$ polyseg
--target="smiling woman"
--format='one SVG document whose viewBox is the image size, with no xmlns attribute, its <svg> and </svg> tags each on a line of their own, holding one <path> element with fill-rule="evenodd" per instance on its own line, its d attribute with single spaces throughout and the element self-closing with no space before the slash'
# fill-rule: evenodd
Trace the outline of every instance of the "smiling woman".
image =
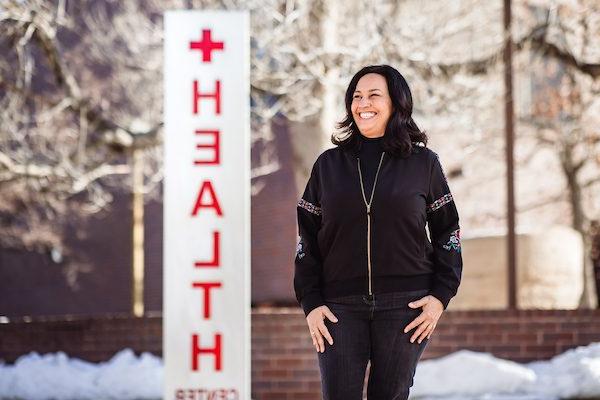
<svg viewBox="0 0 600 400">
<path fill-rule="evenodd" d="M 394 156 L 408 156 L 411 152 L 414 144 L 421 143 L 427 146 L 427 135 L 419 129 L 412 117 L 413 105 L 411 91 L 404 77 L 393 67 L 386 65 L 366 66 L 354 75 L 348 86 L 345 96 L 346 117 L 337 125 L 339 132 L 334 133 L 331 138 L 332 143 L 346 150 L 356 150 L 360 145 L 360 136 L 369 137 L 384 136 L 382 144 L 383 150 L 387 153 Z M 368 114 L 361 117 L 359 112 L 376 112 L 374 120 L 370 121 Z"/>
<path fill-rule="evenodd" d="M 341 132 L 332 136 L 332 142 L 338 146 L 324 151 L 315 162 L 305 190 L 297 205 L 297 214 L 300 239 L 296 250 L 294 284 L 296 296 L 304 311 L 313 344 L 318 352 L 324 400 L 361 400 L 367 362 L 371 362 L 367 392 L 369 400 L 407 399 L 418 361 L 442 313 L 458 290 L 462 269 L 458 213 L 437 154 L 426 147 L 427 137 L 412 119 L 412 97 L 407 83 L 398 71 L 386 64 L 364 67 L 352 78 L 345 94 L 346 118 L 337 125 Z M 431 243 L 425 231 L 427 225 Z"/>
<path fill-rule="evenodd" d="M 378 74 L 370 73 L 365 75 L 360 79 L 354 92 L 351 108 L 353 117 L 359 129 L 363 135 L 370 138 L 384 136 L 386 125 L 392 111 L 392 102 L 388 92 L 387 85 L 384 77 Z"/>
</svg>

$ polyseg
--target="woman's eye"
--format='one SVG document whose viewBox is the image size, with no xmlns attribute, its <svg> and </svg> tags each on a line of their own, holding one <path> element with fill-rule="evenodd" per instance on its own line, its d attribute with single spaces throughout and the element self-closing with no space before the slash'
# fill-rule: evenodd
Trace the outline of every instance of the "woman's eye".
<svg viewBox="0 0 600 400">
<path fill-rule="evenodd" d="M 352 99 L 357 99 L 361 97 L 362 96 L 356 95 L 352 97 L 354 98 Z M 374 96 L 379 96 L 379 94 L 373 94 L 369 95 L 369 97 Z"/>
</svg>

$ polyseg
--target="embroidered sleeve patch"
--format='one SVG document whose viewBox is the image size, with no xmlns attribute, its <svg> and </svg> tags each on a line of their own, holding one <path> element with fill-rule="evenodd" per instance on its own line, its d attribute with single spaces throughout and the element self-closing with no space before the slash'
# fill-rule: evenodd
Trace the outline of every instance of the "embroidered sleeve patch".
<svg viewBox="0 0 600 400">
<path fill-rule="evenodd" d="M 304 245 L 302 237 L 300 237 L 298 241 L 297 247 L 296 250 L 296 256 L 298 259 L 302 259 L 305 255 L 304 249 Z"/>
<path fill-rule="evenodd" d="M 456 228 L 450 235 L 448 242 L 444 245 L 443 244 L 443 248 L 449 251 L 452 250 L 459 252 L 461 251 L 460 236 L 460 230 Z"/>
<path fill-rule="evenodd" d="M 305 210 L 316 215 L 321 215 L 322 213 L 321 207 L 319 207 L 303 199 L 299 199 L 298 206 L 305 209 Z"/>
<path fill-rule="evenodd" d="M 434 201 L 434 202 L 427 206 L 427 212 L 430 213 L 440 208 L 446 204 L 447 204 L 453 200 L 452 194 L 450 193 L 449 193 Z"/>
</svg>

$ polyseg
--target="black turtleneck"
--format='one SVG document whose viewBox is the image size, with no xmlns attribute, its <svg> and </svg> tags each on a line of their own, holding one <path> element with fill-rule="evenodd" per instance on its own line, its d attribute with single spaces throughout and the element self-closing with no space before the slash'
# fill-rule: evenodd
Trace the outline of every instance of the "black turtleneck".
<svg viewBox="0 0 600 400">
<path fill-rule="evenodd" d="M 360 134 L 361 142 L 360 149 L 358 154 L 360 161 L 361 172 L 363 177 L 363 183 L 367 202 L 371 198 L 371 194 L 377 170 L 381 157 L 383 136 L 379 137 L 370 138 Z"/>
</svg>

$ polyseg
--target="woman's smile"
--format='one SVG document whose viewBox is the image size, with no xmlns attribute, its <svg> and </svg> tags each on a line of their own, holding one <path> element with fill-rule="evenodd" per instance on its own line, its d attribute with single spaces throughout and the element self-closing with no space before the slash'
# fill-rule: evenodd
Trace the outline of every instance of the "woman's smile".
<svg viewBox="0 0 600 400">
<path fill-rule="evenodd" d="M 376 114 L 377 113 L 371 112 L 362 112 L 360 113 L 359 114 L 360 118 L 365 119 L 369 119 L 373 118 Z"/>
</svg>

